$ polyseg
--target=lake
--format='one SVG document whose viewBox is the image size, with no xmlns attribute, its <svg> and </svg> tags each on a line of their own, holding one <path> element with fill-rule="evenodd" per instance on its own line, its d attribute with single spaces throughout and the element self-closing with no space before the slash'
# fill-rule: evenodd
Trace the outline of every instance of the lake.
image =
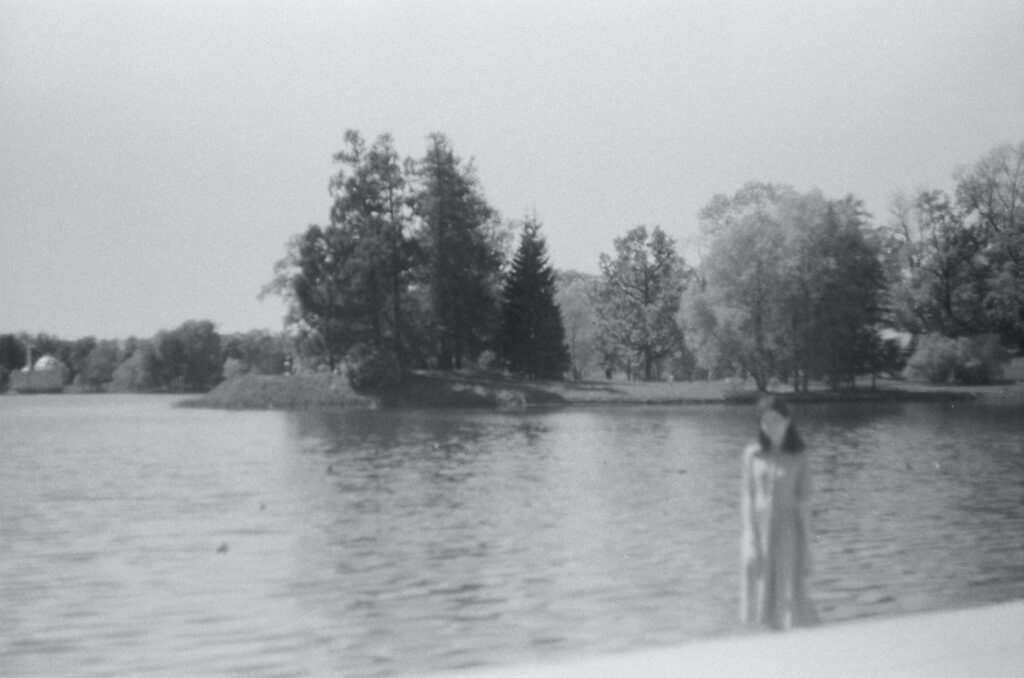
<svg viewBox="0 0 1024 678">
<path fill-rule="evenodd" d="M 406 675 L 445 669 L 587 656 L 737 633 L 740 450 L 754 432 L 752 408 L 729 405 L 571 408 L 512 413 L 473 411 L 232 412 L 175 408 L 173 396 L 0 396 L 0 675 Z M 1019 406 L 961 403 L 806 405 L 795 409 L 814 469 L 812 592 L 824 621 L 908 613 L 1024 598 L 1024 421 Z"/>
</svg>

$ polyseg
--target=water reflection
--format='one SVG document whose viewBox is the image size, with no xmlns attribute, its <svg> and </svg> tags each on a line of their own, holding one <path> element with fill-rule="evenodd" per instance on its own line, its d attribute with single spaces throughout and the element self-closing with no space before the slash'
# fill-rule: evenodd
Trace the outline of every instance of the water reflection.
<svg viewBox="0 0 1024 678">
<path fill-rule="evenodd" d="M 1024 555 L 1024 461 L 1019 414 L 1011 408 L 957 402 L 952 405 L 853 406 L 838 412 L 833 408 L 806 411 L 815 439 L 821 441 L 817 457 L 816 548 L 819 565 L 816 589 L 834 618 L 934 609 L 940 600 L 947 604 L 1000 600 L 1024 595 L 1022 582 Z"/>
<path fill-rule="evenodd" d="M 225 413 L 170 409 L 168 399 L 92 398 L 4 399 L 0 399 L 0 534 L 5 550 L 0 566 L 0 674 L 75 674 L 212 673 L 384 675 L 634 648 L 736 631 L 739 449 L 752 433 L 753 417 L 744 407 L 571 409 L 519 414 L 472 412 Z M 1024 426 L 1014 410 L 997 407 L 886 404 L 797 409 L 815 469 L 815 595 L 826 621 L 1024 597 Z"/>
<path fill-rule="evenodd" d="M 299 415 L 293 419 L 294 433 L 306 455 L 322 463 L 335 504 L 329 542 L 339 580 L 322 609 L 326 615 L 342 609 L 347 619 L 363 619 L 348 630 L 356 636 L 347 650 L 401 659 L 445 649 L 436 660 L 449 666 L 591 649 L 617 649 L 678 638 L 680 633 L 705 633 L 731 623 L 733 536 L 720 528 L 734 497 L 708 478 L 732 475 L 731 463 L 700 466 L 713 458 L 672 422 L 675 412 L 608 419 L 602 411 L 529 416 L 436 413 L 407 415 L 397 421 L 387 413 L 371 413 L 350 424 L 337 416 Z M 717 601 L 693 595 L 717 578 Z M 720 503 L 717 517 L 703 506 L 711 496 Z M 679 605 L 665 605 L 666 596 L 677 598 Z"/>
</svg>

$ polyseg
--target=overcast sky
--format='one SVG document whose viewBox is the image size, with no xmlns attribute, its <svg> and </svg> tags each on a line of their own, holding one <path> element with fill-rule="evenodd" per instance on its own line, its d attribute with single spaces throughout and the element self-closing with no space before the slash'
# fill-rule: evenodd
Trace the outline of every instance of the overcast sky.
<svg viewBox="0 0 1024 678">
<path fill-rule="evenodd" d="M 328 217 L 327 183 L 346 128 L 358 129 L 368 138 L 390 131 L 401 155 L 420 157 L 432 130 L 446 133 L 461 156 L 474 159 L 486 198 L 508 219 L 537 210 L 554 267 L 596 272 L 599 253 L 612 251 L 612 240 L 638 224 L 659 225 L 682 244 L 695 233 L 698 211 L 716 193 L 732 193 L 750 179 L 787 183 L 802 191 L 816 186 L 836 199 L 852 192 L 882 221 L 892 192 L 927 187 L 952 189 L 952 172 L 1002 143 L 1024 140 L 1024 2 L 1017 0 L 950 2 L 393 2 L 0 2 L 0 332 L 46 331 L 66 338 L 148 336 L 189 319 L 211 319 L 222 332 L 281 327 L 281 303 L 255 299 L 290 236 Z"/>
</svg>

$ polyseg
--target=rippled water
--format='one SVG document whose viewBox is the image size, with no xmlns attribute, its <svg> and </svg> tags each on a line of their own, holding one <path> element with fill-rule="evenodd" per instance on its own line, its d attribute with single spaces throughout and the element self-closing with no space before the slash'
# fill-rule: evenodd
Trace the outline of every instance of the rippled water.
<svg viewBox="0 0 1024 678">
<path fill-rule="evenodd" d="M 517 414 L 479 412 L 343 413 L 220 412 L 173 408 L 171 398 L 112 396 L 0 397 L 0 675 L 385 675 L 601 653 L 736 632 L 739 450 L 751 432 L 749 409 L 729 406 L 573 409 Z M 990 404 L 811 406 L 798 410 L 815 469 L 813 593 L 825 621 L 1024 598 L 1024 421 L 1019 410 Z"/>
</svg>

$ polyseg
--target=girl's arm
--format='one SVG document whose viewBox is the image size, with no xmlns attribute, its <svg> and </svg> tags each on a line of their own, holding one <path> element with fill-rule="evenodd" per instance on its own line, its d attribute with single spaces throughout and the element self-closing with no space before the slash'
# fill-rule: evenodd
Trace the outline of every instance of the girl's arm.
<svg viewBox="0 0 1024 678">
<path fill-rule="evenodd" d="M 756 484 L 753 472 L 753 458 L 757 451 L 755 446 L 751 445 L 744 451 L 742 465 L 741 504 L 741 514 L 743 525 L 743 531 L 744 553 L 745 559 L 754 559 L 759 562 L 761 558 L 761 542 L 758 524 L 754 511 Z"/>
<path fill-rule="evenodd" d="M 744 451 L 742 460 L 741 503 L 741 516 L 742 524 L 741 549 L 740 619 L 745 623 L 751 623 L 757 620 L 759 613 L 759 593 L 763 562 L 758 522 L 754 513 L 755 480 L 753 475 L 752 462 L 757 449 L 751 446 Z"/>
<path fill-rule="evenodd" d="M 810 510 L 812 487 L 811 475 L 809 467 L 809 461 L 806 455 L 801 455 L 803 458 L 800 465 L 797 487 L 797 499 L 799 510 L 800 527 L 806 547 L 803 559 L 805 574 L 809 573 L 811 569 L 811 562 L 810 547 L 812 539 L 811 524 L 811 514 Z"/>
</svg>

